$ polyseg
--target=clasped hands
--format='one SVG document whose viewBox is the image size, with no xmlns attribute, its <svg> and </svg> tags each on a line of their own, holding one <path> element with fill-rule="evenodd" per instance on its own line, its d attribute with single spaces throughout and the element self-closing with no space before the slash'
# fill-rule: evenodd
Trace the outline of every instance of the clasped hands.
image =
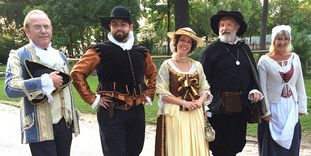
<svg viewBox="0 0 311 156">
<path fill-rule="evenodd" d="M 183 101 L 182 105 L 183 107 L 184 108 L 188 108 L 186 109 L 193 110 L 198 109 L 202 107 L 202 102 L 201 102 L 198 100 L 194 100 L 192 101 Z"/>
</svg>

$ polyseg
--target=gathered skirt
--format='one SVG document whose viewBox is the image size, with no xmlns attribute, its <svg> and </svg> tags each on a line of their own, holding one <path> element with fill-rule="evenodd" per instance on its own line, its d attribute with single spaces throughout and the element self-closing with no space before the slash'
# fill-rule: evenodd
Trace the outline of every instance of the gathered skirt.
<svg viewBox="0 0 311 156">
<path fill-rule="evenodd" d="M 202 109 L 198 109 L 191 111 L 180 111 L 178 106 L 176 104 L 176 107 L 172 106 L 173 110 L 170 111 L 175 113 L 168 115 L 159 115 L 157 121 L 157 122 L 155 153 L 156 156 L 209 156 L 209 151 L 208 144 L 204 137 L 204 126 L 205 122 L 203 113 Z"/>
<path fill-rule="evenodd" d="M 299 156 L 300 149 L 301 135 L 301 128 L 300 121 L 297 122 L 294 129 L 294 133 L 291 146 L 289 149 L 284 148 L 274 141 L 271 135 L 269 128 L 269 123 L 263 120 L 262 121 L 258 126 L 258 140 L 259 152 L 260 156 Z"/>
</svg>

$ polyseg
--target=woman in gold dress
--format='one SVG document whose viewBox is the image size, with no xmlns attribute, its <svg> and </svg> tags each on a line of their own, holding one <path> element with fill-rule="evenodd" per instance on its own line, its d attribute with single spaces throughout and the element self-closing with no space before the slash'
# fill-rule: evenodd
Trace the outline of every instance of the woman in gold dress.
<svg viewBox="0 0 311 156">
<path fill-rule="evenodd" d="M 170 32 L 167 34 L 171 41 L 170 47 L 173 54 L 171 59 L 165 60 L 158 71 L 156 87 L 156 91 L 158 95 L 159 114 L 157 124 L 155 155 L 158 156 L 208 156 L 209 154 L 208 144 L 205 140 L 204 135 L 204 128 L 205 122 L 203 108 L 208 109 L 207 104 L 209 104 L 212 98 L 209 88 L 209 84 L 206 80 L 201 63 L 188 57 L 197 46 L 204 46 L 204 40 L 196 36 L 196 33 L 189 27 L 179 29 L 175 32 Z"/>
</svg>

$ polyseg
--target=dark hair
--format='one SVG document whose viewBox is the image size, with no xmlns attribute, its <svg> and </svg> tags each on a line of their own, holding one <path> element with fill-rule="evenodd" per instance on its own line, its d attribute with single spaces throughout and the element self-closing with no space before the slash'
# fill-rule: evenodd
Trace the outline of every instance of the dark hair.
<svg viewBox="0 0 311 156">
<path fill-rule="evenodd" d="M 193 39 L 190 37 L 192 41 L 192 45 L 190 51 L 189 50 L 188 54 L 192 53 L 197 46 L 197 41 Z M 175 35 L 174 38 L 175 41 L 174 44 L 175 51 L 177 52 L 177 43 L 178 43 L 181 36 L 182 35 Z M 185 36 L 187 36 L 186 34 Z"/>
</svg>

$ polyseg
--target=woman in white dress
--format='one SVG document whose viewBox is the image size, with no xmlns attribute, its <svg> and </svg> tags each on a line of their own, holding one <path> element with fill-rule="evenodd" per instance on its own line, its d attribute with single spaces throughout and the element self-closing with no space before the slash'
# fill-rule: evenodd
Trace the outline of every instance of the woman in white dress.
<svg viewBox="0 0 311 156">
<path fill-rule="evenodd" d="M 206 80 L 201 63 L 188 57 L 191 52 L 198 46 L 204 45 L 204 40 L 196 36 L 195 32 L 190 28 L 179 28 L 176 32 L 169 32 L 168 36 L 171 40 L 171 50 L 173 53 L 172 58 L 165 60 L 158 71 L 156 87 L 156 91 L 158 95 L 159 114 L 157 122 L 156 142 L 155 155 L 158 156 L 209 156 L 208 144 L 204 138 L 204 127 L 205 121 L 203 111 L 203 107 L 210 103 L 212 97 L 210 93 L 208 82 Z"/>
<path fill-rule="evenodd" d="M 296 53 L 292 52 L 291 37 L 291 28 L 287 25 L 282 25 L 272 28 L 272 40 L 269 53 L 261 57 L 258 63 L 258 69 L 260 81 L 267 109 L 268 109 L 267 113 L 263 116 L 262 121 L 258 126 L 258 132 L 259 152 L 261 156 L 280 156 L 282 155 L 295 156 L 299 155 L 301 137 L 301 127 L 299 119 L 299 115 L 307 115 L 307 100 L 302 71 L 299 57 Z"/>
</svg>

